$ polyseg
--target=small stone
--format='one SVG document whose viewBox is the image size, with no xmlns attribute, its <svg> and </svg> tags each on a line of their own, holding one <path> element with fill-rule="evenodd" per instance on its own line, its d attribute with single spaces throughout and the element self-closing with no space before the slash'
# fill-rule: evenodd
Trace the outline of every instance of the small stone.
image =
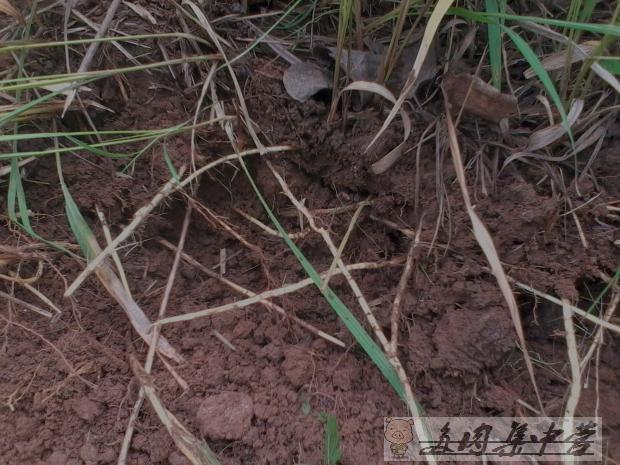
<svg viewBox="0 0 620 465">
<path fill-rule="evenodd" d="M 68 459 L 68 457 L 66 453 L 62 451 L 58 450 L 56 450 L 51 454 L 47 460 L 48 465 L 67 465 Z"/>
<path fill-rule="evenodd" d="M 250 428 L 254 410 L 252 398 L 247 394 L 236 392 L 224 392 L 205 399 L 201 404 L 197 413 L 197 421 L 203 435 L 214 440 L 224 439 L 229 440 L 239 440 L 247 433 Z"/>
<path fill-rule="evenodd" d="M 290 347 L 284 351 L 285 360 L 282 365 L 282 368 L 285 376 L 293 386 L 300 387 L 307 383 L 312 379 L 313 369 L 312 361 L 310 356 L 304 349 L 297 347 Z"/>
<path fill-rule="evenodd" d="M 74 400 L 71 405 L 71 407 L 77 415 L 77 416 L 90 423 L 101 413 L 101 409 L 99 405 L 95 402 L 91 400 L 86 397 L 82 397 L 82 398 Z"/>
</svg>

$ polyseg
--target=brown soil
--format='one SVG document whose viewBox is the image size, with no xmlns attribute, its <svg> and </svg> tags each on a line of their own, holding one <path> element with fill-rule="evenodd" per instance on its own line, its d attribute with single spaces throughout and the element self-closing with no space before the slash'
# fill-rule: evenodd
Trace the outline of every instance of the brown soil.
<svg viewBox="0 0 620 465">
<path fill-rule="evenodd" d="M 373 108 L 334 123 L 326 123 L 329 103 L 319 98 L 300 104 L 287 97 L 280 79 L 283 68 L 271 60 L 253 57 L 243 63 L 243 84 L 249 110 L 265 142 L 293 144 L 297 149 L 283 155 L 268 155 L 294 191 L 312 210 L 338 207 L 373 197 L 376 202 L 364 211 L 345 251 L 345 262 L 382 261 L 406 255 L 410 240 L 371 215 L 413 228 L 423 212 L 421 244 L 403 308 L 399 351 L 417 397 L 429 416 L 531 415 L 517 400 L 537 405 L 505 302 L 472 233 L 448 153 L 437 157 L 434 141 L 423 146 L 420 161 L 420 198 L 415 212 L 415 146 L 427 123 L 417 118 L 406 156 L 385 174 L 373 176 L 367 168 L 402 136 L 397 122 L 369 152 L 364 150 L 380 126 L 383 114 Z M 153 375 L 163 402 L 196 436 L 204 436 L 223 464 L 322 463 L 323 428 L 318 416 L 322 411 L 335 414 L 341 427 L 344 465 L 381 464 L 383 416 L 406 415 L 405 407 L 315 288 L 310 288 L 275 300 L 289 312 L 346 342 L 346 351 L 319 339 L 289 319 L 258 306 L 165 327 L 163 334 L 187 361 L 174 368 L 190 387 L 184 391 L 158 360 Z M 71 301 L 62 298 L 66 283 L 72 281 L 83 266 L 67 256 L 53 254 L 36 286 L 65 311 L 55 323 L 24 310 L 12 314 L 13 321 L 37 333 L 9 323 L 3 328 L 0 361 L 0 463 L 10 465 L 86 465 L 115 463 L 139 387 L 129 367 L 129 353 L 143 360 L 147 350 L 123 312 L 94 277 L 89 278 Z M 598 198 L 576 212 L 589 245 L 584 249 L 572 216 L 562 216 L 566 199 L 548 189 L 542 168 L 514 163 L 483 189 L 475 163 L 468 180 L 479 212 L 492 235 L 509 275 L 542 291 L 573 300 L 583 308 L 604 287 L 600 272 L 612 275 L 618 263 L 617 232 L 596 206 L 620 197 L 617 142 L 610 138 L 594 166 L 597 184 L 586 178 L 580 185 L 581 197 L 569 190 L 574 206 Z M 227 250 L 226 276 L 255 293 L 306 277 L 285 243 L 264 233 L 235 212 L 234 207 L 270 224 L 243 174 L 229 165 L 203 179 L 196 197 L 263 252 L 260 256 L 195 211 L 184 251 L 209 268 L 218 265 L 221 248 Z M 87 155 L 63 157 L 63 172 L 73 197 L 99 236 L 94 206 L 101 206 L 115 234 L 170 176 L 159 149 L 140 158 L 127 175 L 119 174 L 125 163 Z M 99 129 L 166 127 L 192 116 L 198 90 L 187 91 L 165 71 L 132 75 L 125 83 L 130 101 L 122 101 L 115 80 L 95 85 L 103 102 L 117 112 L 94 115 Z M 180 195 L 157 210 L 120 254 L 134 297 L 150 318 L 155 319 L 174 256 L 157 241 L 178 242 L 186 204 Z M 536 375 L 547 414 L 560 416 L 570 377 L 560 308 L 518 293 L 529 349 L 537 362 Z M 41 158 L 29 167 L 25 187 L 35 229 L 42 237 L 72 241 L 53 158 Z M 619 339 L 609 334 L 602 349 L 598 377 L 598 414 L 603 417 L 609 456 L 620 461 Z M 167 314 L 181 314 L 227 303 L 239 298 L 227 288 L 183 263 L 172 293 Z M 177 450 L 149 404 L 142 407 L 127 463 L 185 465 L 189 463 Z M 391 305 L 402 269 L 395 267 L 354 274 L 388 334 Z M 286 216 L 291 207 L 263 162 L 258 158 L 247 160 L 258 185 L 289 231 L 299 231 L 298 217 Z M 327 270 L 332 257 L 318 236 L 309 233 L 297 242 L 316 269 Z M 200 130 L 198 152 L 208 160 L 230 153 L 223 132 Z M 471 159 L 479 147 L 476 130 L 483 131 L 483 140 L 498 136 L 490 124 L 478 128 L 465 121 L 461 126 L 465 155 Z M 167 149 L 177 165 L 189 159 L 189 137 L 184 135 L 167 141 Z M 579 407 L 579 414 L 593 416 L 597 398 L 593 368 Z M 317 216 L 340 239 L 350 223 L 351 211 L 336 215 Z M 345 281 L 335 276 L 331 283 L 335 292 L 364 320 Z M 434 247 L 429 249 L 440 212 L 436 175 L 440 172 L 443 215 Z M 16 230 L 4 228 L 1 242 L 15 246 L 22 240 Z M 487 173 L 493 171 L 491 148 L 482 159 Z M 35 273 L 36 263 L 22 264 L 21 275 Z M 15 287 L 15 296 L 32 302 L 33 296 Z M 83 378 L 71 375 L 59 351 Z M 234 351 L 215 336 L 216 330 L 234 346 Z M 81 123 L 67 119 L 67 128 L 77 129 Z M 578 340 L 590 341 L 582 330 Z"/>
</svg>

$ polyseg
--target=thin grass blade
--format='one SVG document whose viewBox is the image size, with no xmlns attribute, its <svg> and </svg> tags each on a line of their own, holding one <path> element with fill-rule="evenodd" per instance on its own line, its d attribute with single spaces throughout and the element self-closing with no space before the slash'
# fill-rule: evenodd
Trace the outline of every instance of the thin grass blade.
<svg viewBox="0 0 620 465">
<path fill-rule="evenodd" d="M 488 23 L 488 30 L 489 58 L 490 62 L 492 81 L 494 86 L 501 91 L 502 77 L 502 55 L 501 30 L 498 23 Z M 490 13 L 498 13 L 499 9 L 498 0 L 485 0 L 486 11 Z"/>
<path fill-rule="evenodd" d="M 568 134 L 572 145 L 574 146 L 574 138 L 566 112 L 560 96 L 551 78 L 536 54 L 524 39 L 512 29 L 502 25 L 499 26 L 506 32 L 525 59 L 541 81 L 558 110 L 562 119 L 562 123 Z"/>
<path fill-rule="evenodd" d="M 336 417 L 327 413 L 322 413 L 320 417 L 321 420 L 324 424 L 324 465 L 337 465 L 339 462 L 342 456 L 340 441 L 340 434 Z"/>
</svg>

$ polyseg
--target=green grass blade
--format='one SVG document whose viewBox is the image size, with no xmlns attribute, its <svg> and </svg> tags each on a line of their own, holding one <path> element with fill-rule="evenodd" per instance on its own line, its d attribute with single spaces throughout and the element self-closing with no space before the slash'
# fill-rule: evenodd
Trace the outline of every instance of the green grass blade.
<svg viewBox="0 0 620 465">
<path fill-rule="evenodd" d="M 489 22 L 488 26 L 489 61 L 490 59 L 491 72 L 493 85 L 499 90 L 501 90 L 502 78 L 502 55 L 501 32 L 499 23 Z M 498 0 L 485 0 L 486 11 L 489 13 L 498 13 L 499 9 Z"/>
<path fill-rule="evenodd" d="M 167 148 L 167 146 L 164 142 L 163 147 L 163 156 L 166 164 L 171 175 L 171 176 L 175 181 L 180 182 L 180 178 L 178 173 L 170 157 Z"/>
<path fill-rule="evenodd" d="M 327 413 L 321 413 L 320 418 L 324 425 L 324 465 L 337 465 L 342 457 L 340 434 L 336 417 Z"/>
<path fill-rule="evenodd" d="M 239 162 L 255 193 L 265 211 L 280 234 L 307 274 L 359 344 L 375 364 L 386 379 L 401 398 L 405 400 L 405 390 L 394 368 L 383 352 L 348 308 L 334 292 L 328 287 L 323 290 L 323 282 L 319 274 L 299 249 L 279 222 L 258 188 L 243 159 L 239 156 Z"/>
<path fill-rule="evenodd" d="M 572 145 L 574 145 L 574 139 L 562 101 L 559 94 L 548 73 L 540 61 L 536 54 L 522 37 L 510 28 L 500 25 L 500 26 L 509 36 L 522 55 L 528 62 L 544 86 L 559 112 L 561 116 L 562 122 L 568 133 Z"/>
<path fill-rule="evenodd" d="M 607 59 L 599 61 L 599 64 L 605 68 L 608 71 L 616 75 L 620 75 L 620 60 L 614 59 Z"/>
<path fill-rule="evenodd" d="M 125 130 L 119 131 L 113 130 L 107 131 L 103 130 L 98 132 L 92 131 L 64 132 L 44 132 L 30 133 L 8 134 L 0 135 L 0 143 L 7 143 L 15 141 L 19 141 L 39 139 L 50 139 L 68 137 L 86 137 L 98 134 L 101 136 L 108 135 L 146 135 L 158 130 Z"/>
<path fill-rule="evenodd" d="M 345 47 L 345 43 L 351 26 L 353 15 L 353 0 L 342 0 L 339 2 L 339 9 L 336 51 L 332 89 L 333 89 L 331 107 L 330 112 L 328 117 L 328 121 L 331 120 L 335 112 L 338 99 L 338 86 L 340 75 L 342 52 Z"/>
<path fill-rule="evenodd" d="M 27 103 L 0 117 L 0 128 L 8 124 L 23 113 L 40 104 L 50 100 L 64 92 L 72 90 L 81 86 L 87 83 L 95 81 L 98 78 L 93 78 L 82 82 L 74 83 L 60 89 L 53 91 Z"/>
<path fill-rule="evenodd" d="M 502 13 L 495 13 L 479 12 L 461 8 L 450 8 L 447 13 L 453 15 L 477 22 L 488 23 L 496 19 L 502 19 L 512 21 L 527 21 L 535 23 L 548 25 L 600 34 L 605 34 L 613 36 L 620 36 L 620 26 L 609 24 L 602 24 L 582 22 L 575 22 L 532 16 L 525 16 Z"/>
<path fill-rule="evenodd" d="M 42 48 L 58 47 L 63 46 L 83 45 L 95 43 L 130 41 L 149 39 L 163 39 L 167 38 L 176 39 L 184 39 L 193 40 L 201 43 L 210 46 L 210 42 L 201 37 L 190 34 L 179 32 L 173 32 L 171 33 L 147 34 L 129 35 L 83 39 L 75 39 L 64 41 L 43 41 L 39 42 L 27 41 L 11 41 L 10 45 L 5 45 L 0 47 L 0 55 L 12 52 Z"/>
<path fill-rule="evenodd" d="M 82 150 L 90 152 L 96 155 L 114 159 L 124 159 L 138 156 L 142 154 L 162 138 L 185 132 L 221 121 L 232 117 L 225 117 L 204 121 L 192 126 L 190 120 L 162 129 L 123 131 L 99 131 L 99 135 L 108 135 L 127 134 L 127 136 L 110 139 L 92 144 L 81 141 L 75 135 L 85 136 L 94 135 L 95 131 L 74 132 L 54 132 L 35 134 L 0 135 L 0 143 L 47 138 L 64 138 L 74 143 L 74 146 L 58 147 L 33 151 L 16 151 L 0 154 L 0 160 L 31 156 L 40 157 L 57 153 L 67 153 Z M 134 152 L 124 153 L 107 151 L 102 148 L 130 144 L 147 141 L 144 147 Z"/>
<path fill-rule="evenodd" d="M 598 0 L 586 0 L 580 13 L 578 20 L 583 23 L 589 21 L 593 13 L 595 7 L 598 2 Z"/>
<path fill-rule="evenodd" d="M 609 291 L 611 289 L 616 285 L 620 279 L 620 267 L 617 268 L 615 273 L 604 288 L 594 300 L 587 310 L 587 313 L 593 313 L 597 306 L 601 304 L 605 296 Z"/>
<path fill-rule="evenodd" d="M 41 76 L 35 76 L 27 79 L 25 82 L 23 77 L 16 83 L 12 83 L 8 80 L 4 81 L 0 81 L 0 92 L 7 92 L 40 88 L 47 86 L 63 84 L 78 83 L 82 85 L 90 79 L 96 80 L 118 75 L 123 75 L 129 73 L 188 63 L 192 63 L 216 60 L 221 56 L 214 54 L 208 55 L 200 55 L 168 60 L 145 64 L 112 69 L 108 69 L 76 73 Z M 4 85 L 5 81 L 10 84 Z"/>
<path fill-rule="evenodd" d="M 305 22 L 309 17 L 311 21 L 316 9 L 319 2 L 319 0 L 313 0 L 306 5 L 304 5 L 305 8 L 306 9 L 299 14 L 295 15 L 291 15 L 291 20 L 287 22 L 280 21 L 282 23 L 277 25 L 279 30 L 287 30 L 296 31 L 303 30 Z"/>
<path fill-rule="evenodd" d="M 24 229 L 31 235 L 36 235 L 32 228 L 30 221 L 26 199 L 22 182 L 18 159 L 15 158 L 11 160 L 11 170 L 9 176 L 9 183 L 7 195 L 7 205 L 9 218 Z"/>
<path fill-rule="evenodd" d="M 55 249 L 75 258 L 80 258 L 69 250 L 54 242 L 46 239 L 41 236 L 34 230 L 30 220 L 28 207 L 21 177 L 18 158 L 11 159 L 11 170 L 9 174 L 9 185 L 7 191 L 7 213 L 11 221 L 31 236 Z"/>
<path fill-rule="evenodd" d="M 65 209 L 67 218 L 70 228 L 74 235 L 85 257 L 89 260 L 95 257 L 96 253 L 92 246 L 94 238 L 94 234 L 86 222 L 77 205 L 71 195 L 64 181 L 60 158 L 60 154 L 56 154 L 56 163 L 61 187 L 65 201 Z"/>
</svg>

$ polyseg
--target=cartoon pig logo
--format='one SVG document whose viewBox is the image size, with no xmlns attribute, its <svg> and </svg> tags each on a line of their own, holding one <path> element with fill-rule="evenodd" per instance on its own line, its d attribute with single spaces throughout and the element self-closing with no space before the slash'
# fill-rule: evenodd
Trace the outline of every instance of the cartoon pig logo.
<svg viewBox="0 0 620 465">
<path fill-rule="evenodd" d="M 393 459 L 397 460 L 405 458 L 409 445 L 414 440 L 413 429 L 414 419 L 392 418 L 386 418 L 385 422 L 385 438 L 390 444 L 390 450 L 393 456 Z"/>
</svg>

